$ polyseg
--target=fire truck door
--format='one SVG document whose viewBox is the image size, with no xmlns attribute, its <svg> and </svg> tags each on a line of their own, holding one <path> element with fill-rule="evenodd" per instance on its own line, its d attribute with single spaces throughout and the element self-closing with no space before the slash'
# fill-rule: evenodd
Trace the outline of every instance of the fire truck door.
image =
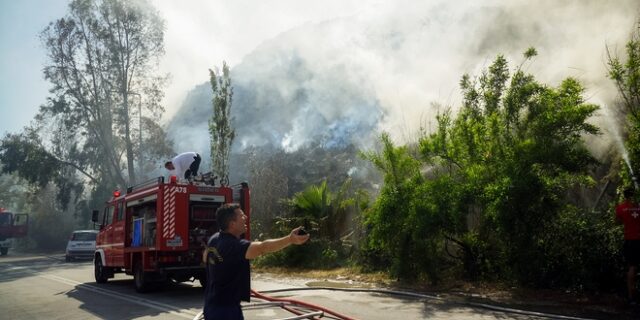
<svg viewBox="0 0 640 320">
<path fill-rule="evenodd" d="M 27 235 L 28 225 L 28 214 L 14 214 L 13 218 L 13 222 L 12 233 L 13 237 L 24 237 Z"/>
<path fill-rule="evenodd" d="M 105 209 L 104 224 L 105 226 L 103 230 L 104 236 L 105 236 L 103 248 L 105 256 L 105 261 L 107 266 L 113 266 L 113 259 L 114 251 L 113 253 L 114 239 L 114 225 L 113 221 L 115 210 L 115 205 L 108 205 Z"/>
<path fill-rule="evenodd" d="M 113 224 L 113 237 L 112 241 L 113 245 L 112 249 L 112 262 L 114 266 L 124 266 L 124 253 L 125 231 L 126 218 L 124 201 L 120 200 L 117 204 L 116 211 Z"/>
</svg>

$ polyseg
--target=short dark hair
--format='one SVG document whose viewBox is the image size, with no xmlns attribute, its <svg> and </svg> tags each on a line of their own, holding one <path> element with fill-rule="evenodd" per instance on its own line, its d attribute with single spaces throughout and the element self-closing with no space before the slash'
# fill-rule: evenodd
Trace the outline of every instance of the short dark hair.
<svg viewBox="0 0 640 320">
<path fill-rule="evenodd" d="M 165 168 L 172 164 L 172 161 L 168 161 L 167 162 L 166 161 L 164 165 L 165 167 Z"/>
<path fill-rule="evenodd" d="M 218 226 L 220 230 L 225 231 L 228 229 L 230 221 L 232 221 L 235 217 L 235 210 L 240 209 L 240 205 L 233 203 L 229 203 L 223 205 L 217 209 L 216 214 L 216 218 Z"/>
<path fill-rule="evenodd" d="M 631 187 L 627 187 L 623 192 L 623 195 L 625 199 L 628 199 L 633 197 L 635 193 L 635 190 L 632 188 Z"/>
</svg>

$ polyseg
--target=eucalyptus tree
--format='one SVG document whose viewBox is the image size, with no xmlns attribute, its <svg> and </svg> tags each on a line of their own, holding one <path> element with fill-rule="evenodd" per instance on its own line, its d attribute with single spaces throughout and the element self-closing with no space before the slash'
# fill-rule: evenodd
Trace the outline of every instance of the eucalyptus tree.
<svg viewBox="0 0 640 320">
<path fill-rule="evenodd" d="M 141 150 L 150 137 L 143 138 L 143 122 L 154 128 L 164 110 L 160 103 L 163 96 L 162 90 L 166 77 L 158 73 L 158 60 L 164 53 L 164 22 L 156 11 L 146 1 L 102 0 L 75 0 L 70 3 L 67 15 L 49 24 L 40 35 L 48 56 L 43 76 L 52 84 L 50 102 L 41 108 L 39 119 L 43 121 L 53 121 L 64 124 L 66 130 L 77 139 L 76 149 L 81 158 L 86 159 L 86 172 L 95 180 L 122 187 L 137 181 L 140 173 L 136 172 L 135 161 L 142 162 Z M 81 165 L 77 157 L 76 158 L 59 159 L 77 166 Z M 166 141 L 153 141 L 165 145 Z"/>
</svg>

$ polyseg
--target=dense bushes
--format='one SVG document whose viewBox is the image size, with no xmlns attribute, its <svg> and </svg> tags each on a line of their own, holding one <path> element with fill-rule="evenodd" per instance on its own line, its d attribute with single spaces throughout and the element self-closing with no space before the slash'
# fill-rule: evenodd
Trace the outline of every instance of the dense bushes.
<svg viewBox="0 0 640 320">
<path fill-rule="evenodd" d="M 566 196 L 570 188 L 593 184 L 588 171 L 596 162 L 585 147 L 582 137 L 586 134 L 598 134 L 598 129 L 587 121 L 599 107 L 586 103 L 583 97 L 584 89 L 576 79 L 567 78 L 556 89 L 540 83 L 519 68 L 511 75 L 506 60 L 499 55 L 492 65 L 476 79 L 466 75 L 460 80 L 464 102 L 454 118 L 448 110 L 438 115 L 438 129 L 433 133 L 422 137 L 417 146 L 395 146 L 386 134 L 382 136 L 383 151 L 365 155 L 384 174 L 384 185 L 379 196 L 366 216 L 370 252 L 381 252 L 392 261 L 390 271 L 400 278 L 426 278 L 433 282 L 439 281 L 447 269 L 462 267 L 462 276 L 471 279 L 490 279 L 513 280 L 532 286 L 599 287 L 611 282 L 614 273 L 617 250 L 616 232 L 610 217 L 571 205 Z M 525 54 L 525 62 L 537 53 L 530 48 Z"/>
<path fill-rule="evenodd" d="M 312 268 L 319 269 L 326 269 L 344 266 L 348 261 L 349 256 L 345 249 L 340 242 L 332 242 L 325 239 L 312 239 L 302 246 L 291 246 L 281 251 L 261 257 L 254 262 L 259 266 L 283 266 L 293 268 L 303 268 L 308 269 Z"/>
<path fill-rule="evenodd" d="M 598 135 L 599 129 L 588 122 L 599 107 L 585 102 L 583 85 L 575 79 L 567 78 L 556 87 L 543 84 L 521 70 L 537 52 L 530 48 L 525 54 L 525 61 L 511 73 L 505 58 L 498 56 L 491 66 L 476 78 L 466 75 L 461 80 L 463 103 L 455 115 L 449 110 L 438 113 L 436 132 L 421 136 L 416 145 L 395 145 L 387 133 L 381 136 L 381 150 L 362 154 L 383 176 L 384 183 L 371 206 L 361 205 L 362 201 L 344 187 L 337 193 L 331 193 L 325 183 L 311 186 L 287 201 L 291 213 L 276 223 L 276 234 L 283 235 L 297 225 L 304 225 L 313 232 L 313 239 L 307 246 L 295 247 L 261 259 L 259 264 L 328 268 L 356 262 L 366 271 L 383 270 L 400 279 L 437 283 L 452 277 L 474 280 L 491 280 L 514 282 L 533 287 L 555 287 L 595 291 L 610 289 L 622 283 L 623 267 L 619 251 L 622 237 L 620 227 L 614 224 L 611 205 L 601 211 L 573 199 L 576 190 L 584 190 L 596 185 L 591 170 L 599 165 L 586 148 L 583 139 L 586 135 Z M 612 76 L 619 86 L 638 84 L 632 81 L 639 70 L 634 63 L 612 61 Z M 356 227 L 351 234 L 356 246 L 344 246 L 344 221 L 356 221 Z M 631 132 L 637 122 L 632 113 L 629 119 Z M 628 173 L 622 173 L 623 183 L 629 183 Z M 636 45 L 627 50 L 640 48 Z"/>
</svg>

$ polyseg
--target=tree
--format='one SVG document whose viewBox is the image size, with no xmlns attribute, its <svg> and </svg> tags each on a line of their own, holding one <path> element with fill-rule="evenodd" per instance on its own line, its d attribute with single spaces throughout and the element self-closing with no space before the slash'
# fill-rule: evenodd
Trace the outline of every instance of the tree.
<svg viewBox="0 0 640 320">
<path fill-rule="evenodd" d="M 287 201 L 288 205 L 292 208 L 293 212 L 296 217 L 302 217 L 309 224 L 311 223 L 317 226 L 318 231 L 318 235 L 332 241 L 338 241 L 349 231 L 349 217 L 351 212 L 356 211 L 356 199 L 349 194 L 351 186 L 351 179 L 347 179 L 343 183 L 339 191 L 334 193 L 327 186 L 326 180 L 319 185 L 313 185 L 309 186 L 304 190 L 295 194 L 292 198 Z"/>
<path fill-rule="evenodd" d="M 306 230 L 312 233 L 315 240 L 306 249 L 294 248 L 293 247 L 261 260 L 260 264 L 279 266 L 283 265 L 318 268 L 328 267 L 333 268 L 342 265 L 351 254 L 356 246 L 350 238 L 357 238 L 357 229 L 352 222 L 355 218 L 359 218 L 360 210 L 367 206 L 367 196 L 360 190 L 351 192 L 351 178 L 342 182 L 339 192 L 332 192 L 329 188 L 326 180 L 317 185 L 310 185 L 284 202 L 290 209 L 289 215 L 276 218 L 275 228 L 276 236 L 286 235 L 293 227 L 304 226 Z"/>
<path fill-rule="evenodd" d="M 18 178 L 17 174 L 2 174 L 0 177 L 0 208 L 4 208 L 16 212 L 23 212 L 27 203 L 24 196 L 27 187 L 25 183 Z"/>
<path fill-rule="evenodd" d="M 615 83 L 622 102 L 618 105 L 621 113 L 627 118 L 624 127 L 628 135 L 626 143 L 626 150 L 621 150 L 623 158 L 632 174 L 637 173 L 639 169 L 638 164 L 640 161 L 640 29 L 636 27 L 626 45 L 626 61 L 616 56 L 614 56 L 608 51 L 609 76 Z M 630 175 L 626 175 L 626 170 L 622 172 L 622 177 L 628 180 Z M 640 21 L 636 24 L 640 28 Z"/>
<path fill-rule="evenodd" d="M 415 256 L 422 244 L 412 241 L 418 228 L 411 224 L 411 200 L 417 197 L 417 188 L 422 180 L 420 173 L 420 162 L 412 155 L 409 146 L 396 146 L 386 132 L 381 135 L 381 152 L 363 152 L 362 156 L 370 161 L 383 175 L 383 184 L 379 194 L 370 210 L 365 212 L 364 223 L 364 228 L 368 230 L 367 240 L 363 247 L 364 255 L 373 256 L 373 261 L 385 261 L 390 260 L 390 265 L 381 266 L 391 271 L 392 275 L 406 278 L 419 277 L 425 270 L 417 266 L 421 256 L 424 260 L 425 252 Z"/>
<path fill-rule="evenodd" d="M 463 104 L 454 117 L 448 109 L 437 115 L 438 126 L 435 132 L 422 136 L 416 150 L 406 147 L 396 147 L 383 135 L 383 153 L 368 156 L 385 176 L 384 187 L 366 219 L 370 229 L 370 245 L 391 256 L 393 273 L 405 277 L 419 277 L 423 275 L 436 282 L 447 266 L 462 265 L 468 277 L 513 275 L 517 281 L 542 285 L 586 281 L 591 274 L 574 272 L 592 257 L 578 241 L 567 243 L 563 239 L 570 236 L 591 218 L 565 198 L 570 187 L 590 183 L 588 169 L 596 163 L 586 148 L 582 138 L 584 134 L 598 134 L 598 129 L 587 121 L 599 107 L 585 102 L 584 89 L 577 80 L 568 77 L 556 88 L 538 82 L 519 67 L 510 75 L 507 60 L 499 55 L 490 67 L 476 79 L 464 74 L 461 81 Z M 534 48 L 525 52 L 525 63 L 536 54 Z M 555 243 L 565 243 L 562 249 Z"/>
<path fill-rule="evenodd" d="M 235 135 L 235 131 L 231 126 L 231 112 L 233 93 L 228 65 L 223 61 L 222 73 L 217 73 L 210 69 L 210 82 L 213 93 L 212 105 L 213 107 L 213 114 L 209 121 L 209 129 L 211 140 L 211 149 L 212 171 L 220 177 L 222 183 L 228 183 L 229 179 L 229 156 Z"/>
<path fill-rule="evenodd" d="M 446 162 L 458 164 L 453 174 L 466 184 L 462 198 L 474 208 L 480 207 L 479 226 L 462 231 L 476 232 L 480 236 L 475 243 L 464 243 L 465 233 L 459 234 L 459 241 L 466 254 L 490 254 L 468 249 L 474 247 L 500 252 L 520 280 L 540 283 L 550 276 L 550 260 L 545 249 L 547 243 L 552 241 L 548 231 L 562 214 L 572 209 L 562 196 L 573 184 L 589 182 L 587 169 L 596 162 L 584 146 L 582 134 L 598 134 L 598 129 L 585 121 L 599 108 L 585 102 L 583 96 L 584 89 L 576 79 L 566 78 L 557 89 L 537 83 L 533 76 L 525 74 L 519 67 L 511 77 L 505 59 L 499 56 L 477 83 L 465 75 L 461 83 L 464 97 L 463 107 L 453 124 L 438 131 L 444 135 L 423 139 L 422 144 L 423 157 L 434 160 L 442 159 Z M 524 54 L 527 60 L 536 54 L 531 48 Z M 477 262 L 480 257 L 466 257 Z M 433 141 L 445 141 L 444 146 Z"/>
<path fill-rule="evenodd" d="M 50 102 L 41 108 L 39 120 L 62 123 L 70 134 L 78 137 L 76 150 L 87 160 L 87 172 L 96 180 L 123 187 L 138 180 L 133 160 L 141 161 L 140 152 L 143 144 L 141 128 L 144 117 L 148 121 L 157 121 L 164 110 L 160 104 L 165 77 L 157 75 L 158 60 L 163 54 L 164 23 L 155 11 L 145 1 L 101 0 L 76 0 L 70 3 L 68 15 L 51 23 L 40 35 L 48 54 L 48 63 L 44 69 L 45 78 L 53 85 Z M 62 162 L 77 163 L 78 159 L 66 157 Z M 136 119 L 138 123 L 137 143 L 134 125 Z M 123 175 L 123 168 L 127 171 L 127 176 Z"/>
<path fill-rule="evenodd" d="M 286 170 L 286 153 L 282 150 L 274 150 L 269 148 L 252 146 L 246 149 L 243 156 L 247 161 L 246 168 L 251 186 L 252 192 L 251 196 L 252 212 L 252 230 L 258 234 L 271 231 L 274 218 L 284 212 L 285 207 L 282 200 L 289 196 L 289 180 Z"/>
</svg>

